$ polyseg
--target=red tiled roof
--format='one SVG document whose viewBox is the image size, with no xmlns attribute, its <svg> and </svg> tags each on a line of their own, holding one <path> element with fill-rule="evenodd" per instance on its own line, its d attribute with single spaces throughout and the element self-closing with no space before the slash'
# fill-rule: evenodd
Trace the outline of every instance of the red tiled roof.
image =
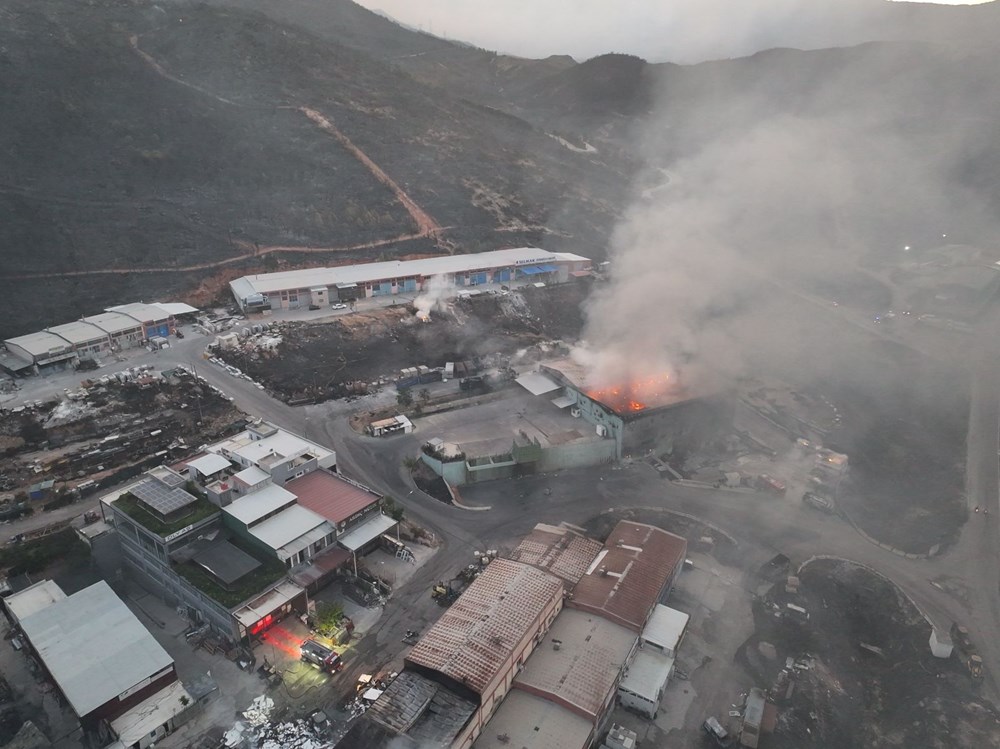
<svg viewBox="0 0 1000 749">
<path fill-rule="evenodd" d="M 299 504 L 334 523 L 342 522 L 371 504 L 379 500 L 379 496 L 325 470 L 315 470 L 301 477 L 285 483 L 284 488 L 296 495 Z"/>
<path fill-rule="evenodd" d="M 654 607 L 686 555 L 687 541 L 683 538 L 652 526 L 623 520 L 615 528 L 605 543 L 604 548 L 592 565 L 592 569 L 579 580 L 567 605 L 605 617 L 637 632 L 641 631 Z"/>
<path fill-rule="evenodd" d="M 527 565 L 503 559 L 495 559 L 431 628 L 411 651 L 405 660 L 408 665 L 422 666 L 436 671 L 464 684 L 481 696 L 508 662 L 518 645 L 544 627 L 543 613 L 561 599 L 564 584 L 558 578 Z"/>
<path fill-rule="evenodd" d="M 512 560 L 528 564 L 558 576 L 570 587 L 578 582 L 602 548 L 601 543 L 588 538 L 566 526 L 553 526 L 540 523 L 520 543 L 510 555 Z"/>
</svg>

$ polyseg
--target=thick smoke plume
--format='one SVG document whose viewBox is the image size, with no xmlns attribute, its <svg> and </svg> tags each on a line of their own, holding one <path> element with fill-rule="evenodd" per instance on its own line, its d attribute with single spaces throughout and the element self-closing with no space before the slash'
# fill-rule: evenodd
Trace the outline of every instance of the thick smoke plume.
<svg viewBox="0 0 1000 749">
<path fill-rule="evenodd" d="M 593 384 L 624 383 L 668 371 L 691 383 L 718 372 L 739 377 L 749 358 L 780 359 L 805 376 L 848 363 L 838 360 L 837 341 L 801 323 L 785 299 L 805 301 L 801 292 L 829 279 L 879 282 L 865 267 L 870 261 L 890 260 L 915 238 L 949 233 L 983 236 L 991 224 L 980 200 L 956 179 L 956 166 L 964 156 L 965 134 L 960 127 L 920 124 L 933 132 L 931 137 L 913 137 L 912 115 L 870 98 L 857 101 L 851 96 L 867 63 L 859 50 L 857 66 L 830 75 L 816 96 L 824 105 L 810 114 L 780 114 L 781 91 L 763 92 L 726 105 L 731 118 L 721 126 L 701 112 L 678 114 L 668 100 L 648 124 L 643 147 L 649 168 L 635 199 L 612 235 L 610 283 L 594 296 L 587 311 L 586 342 L 575 356 L 591 368 Z M 690 124 L 701 116 L 713 133 L 698 141 Z M 676 137 L 678 130 L 689 134 L 686 143 Z"/>
</svg>

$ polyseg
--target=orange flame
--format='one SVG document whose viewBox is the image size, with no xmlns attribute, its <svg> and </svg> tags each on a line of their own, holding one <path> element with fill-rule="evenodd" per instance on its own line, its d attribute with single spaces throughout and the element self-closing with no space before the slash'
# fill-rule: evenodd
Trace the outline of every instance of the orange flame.
<svg viewBox="0 0 1000 749">
<path fill-rule="evenodd" d="M 610 407 L 617 412 L 638 412 L 648 408 L 650 403 L 654 403 L 670 393 L 672 380 L 671 374 L 661 374 L 653 376 L 634 380 L 624 385 L 616 385 L 587 391 L 587 396 Z"/>
</svg>

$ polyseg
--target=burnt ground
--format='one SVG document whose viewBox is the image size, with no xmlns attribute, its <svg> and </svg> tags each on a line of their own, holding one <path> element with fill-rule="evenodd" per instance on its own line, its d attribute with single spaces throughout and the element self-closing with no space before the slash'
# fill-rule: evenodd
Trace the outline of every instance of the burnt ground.
<svg viewBox="0 0 1000 749">
<path fill-rule="evenodd" d="M 345 315 L 330 323 L 284 325 L 281 344 L 273 354 L 222 350 L 219 355 L 286 400 L 339 398 L 358 391 L 354 383 L 368 383 L 397 377 L 400 369 L 421 365 L 439 367 L 450 361 L 463 361 L 497 354 L 508 355 L 542 341 L 557 338 L 577 338 L 584 321 L 580 307 L 590 290 L 589 283 L 572 283 L 512 293 L 506 296 L 487 294 L 450 303 L 445 311 L 433 311 L 429 323 L 418 321 L 410 304 Z"/>
<path fill-rule="evenodd" d="M 87 478 L 100 485 L 128 478 L 129 471 L 136 474 L 149 462 L 162 463 L 172 455 L 190 453 L 190 447 L 218 437 L 242 425 L 244 415 L 221 395 L 182 370 L 161 378 L 144 378 L 135 382 L 94 382 L 79 400 L 51 401 L 18 413 L 6 412 L 0 422 L 0 492 L 18 496 L 34 483 L 50 479 L 56 482 L 53 493 L 37 503 L 42 506 L 59 500 L 59 493 Z"/>
<path fill-rule="evenodd" d="M 848 487 L 840 492 L 838 504 L 858 526 L 882 541 L 909 552 L 926 553 L 931 546 L 953 542 L 966 518 L 964 495 L 966 442 L 969 406 L 966 374 L 932 362 L 909 349 L 882 341 L 871 356 L 882 365 L 884 375 L 865 382 L 845 380 L 830 384 L 828 390 L 842 417 L 841 426 L 824 439 L 827 445 L 850 455 L 851 477 Z"/>
<path fill-rule="evenodd" d="M 740 649 L 736 657 L 764 690 L 770 689 L 778 711 L 777 730 L 765 738 L 766 746 L 776 749 L 852 749 L 856 747 L 913 747 L 996 746 L 1000 740 L 1000 711 L 980 697 L 955 656 L 946 660 L 933 658 L 927 645 L 931 628 L 911 604 L 890 583 L 868 571 L 845 562 L 822 560 L 804 569 L 798 594 L 788 594 L 783 580 L 754 602 L 755 633 Z M 805 608 L 810 614 L 808 622 L 784 616 L 790 602 Z M 761 641 L 775 646 L 774 658 L 762 648 Z M 787 669 L 786 658 L 795 658 L 796 666 Z M 789 680 L 795 682 L 789 696 Z M 862 643 L 877 650 L 861 648 Z"/>
</svg>

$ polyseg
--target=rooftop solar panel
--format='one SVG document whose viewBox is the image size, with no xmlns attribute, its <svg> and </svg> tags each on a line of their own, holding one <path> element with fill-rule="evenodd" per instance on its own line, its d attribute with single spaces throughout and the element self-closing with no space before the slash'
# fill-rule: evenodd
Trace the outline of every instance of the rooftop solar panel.
<svg viewBox="0 0 1000 749">
<path fill-rule="evenodd" d="M 194 496 L 181 489 L 169 487 L 154 479 L 149 479 L 134 487 L 131 491 L 141 501 L 160 514 L 166 516 L 196 501 Z"/>
</svg>

